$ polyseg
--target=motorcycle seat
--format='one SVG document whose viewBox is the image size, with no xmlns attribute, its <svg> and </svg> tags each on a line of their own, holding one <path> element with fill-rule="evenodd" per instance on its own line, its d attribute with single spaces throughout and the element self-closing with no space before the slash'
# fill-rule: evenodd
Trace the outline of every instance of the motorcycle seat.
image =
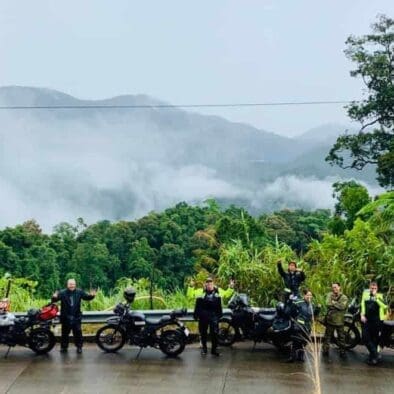
<svg viewBox="0 0 394 394">
<path fill-rule="evenodd" d="M 264 314 L 275 314 L 276 312 L 276 308 L 260 308 L 258 311 L 259 313 Z"/>
<path fill-rule="evenodd" d="M 146 323 L 150 324 L 151 325 L 158 325 L 171 320 L 171 317 L 169 315 L 165 315 L 160 318 L 157 319 L 149 318 L 146 319 Z"/>
<path fill-rule="evenodd" d="M 394 320 L 387 320 L 383 321 L 383 324 L 391 327 L 394 327 Z"/>
<path fill-rule="evenodd" d="M 270 321 L 274 320 L 276 316 L 274 315 L 276 314 L 267 314 L 259 313 L 258 317 L 264 320 L 269 321 Z"/>
</svg>

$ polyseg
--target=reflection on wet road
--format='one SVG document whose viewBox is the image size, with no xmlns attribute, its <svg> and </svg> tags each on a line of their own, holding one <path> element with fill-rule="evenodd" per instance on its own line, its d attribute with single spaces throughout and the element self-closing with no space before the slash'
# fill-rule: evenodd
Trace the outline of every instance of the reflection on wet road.
<svg viewBox="0 0 394 394">
<path fill-rule="evenodd" d="M 88 345 L 82 355 L 77 355 L 72 347 L 67 355 L 61 355 L 56 347 L 48 356 L 35 356 L 31 351 L 24 349 L 13 349 L 7 359 L 0 358 L 0 393 L 164 393 L 282 393 L 312 393 L 313 386 L 307 375 L 307 364 L 284 364 L 285 356 L 280 354 L 273 348 L 267 345 L 258 346 L 253 352 L 251 343 L 243 343 L 232 349 L 222 349 L 222 355 L 219 359 L 209 356 L 202 358 L 197 347 L 191 346 L 177 359 L 166 359 L 159 350 L 145 349 L 136 360 L 137 349 L 125 348 L 117 354 L 104 354 L 93 345 Z M 348 360 L 340 361 L 334 350 L 333 355 L 333 362 L 321 365 L 321 376 L 324 393 L 392 393 L 394 380 L 394 351 L 388 350 L 383 353 L 383 363 L 377 367 L 370 367 L 365 364 L 366 350 L 361 347 L 349 354 Z M 5 348 L 0 349 L 5 352 Z"/>
</svg>

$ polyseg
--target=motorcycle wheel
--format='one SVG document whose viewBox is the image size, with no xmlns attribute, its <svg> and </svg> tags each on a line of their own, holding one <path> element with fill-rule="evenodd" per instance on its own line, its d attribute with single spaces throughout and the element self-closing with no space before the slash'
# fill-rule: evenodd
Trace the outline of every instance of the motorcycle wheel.
<svg viewBox="0 0 394 394">
<path fill-rule="evenodd" d="M 35 353 L 40 355 L 45 354 L 51 351 L 55 345 L 56 341 L 54 334 L 48 329 L 44 328 L 37 328 L 32 330 L 31 331 L 28 340 L 28 344 L 29 348 L 35 352 Z"/>
<path fill-rule="evenodd" d="M 108 353 L 112 353 L 116 352 L 121 349 L 124 345 L 126 341 L 126 333 L 120 328 L 115 326 L 107 325 L 102 327 L 98 330 L 96 334 L 95 341 L 99 348 L 103 350 Z"/>
<path fill-rule="evenodd" d="M 219 325 L 218 334 L 218 344 L 221 346 L 230 346 L 235 343 L 236 337 L 236 330 L 234 326 L 232 324 L 230 319 L 226 318 L 222 318 L 221 320 L 220 318 L 218 325 Z"/>
<path fill-rule="evenodd" d="M 345 336 L 345 349 L 348 350 L 352 349 L 356 346 L 361 343 L 361 337 L 360 333 L 358 329 L 355 325 L 351 324 L 345 322 L 344 328 Z M 333 341 L 338 347 L 338 339 L 336 333 L 334 333 L 333 340 Z"/>
<path fill-rule="evenodd" d="M 160 350 L 169 357 L 176 357 L 184 351 L 185 347 L 185 341 L 184 334 L 176 330 L 167 330 L 162 332 L 160 337 L 159 344 Z"/>
</svg>

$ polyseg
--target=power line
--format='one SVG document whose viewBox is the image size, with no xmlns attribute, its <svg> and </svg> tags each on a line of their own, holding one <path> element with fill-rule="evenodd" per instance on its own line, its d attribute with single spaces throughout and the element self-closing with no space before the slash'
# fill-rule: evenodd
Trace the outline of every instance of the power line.
<svg viewBox="0 0 394 394">
<path fill-rule="evenodd" d="M 0 106 L 0 110 L 25 110 L 30 109 L 34 110 L 45 109 L 68 109 L 72 110 L 77 109 L 149 109 L 165 109 L 188 108 L 229 108 L 275 106 L 291 106 L 314 105 L 327 105 L 348 104 L 356 101 L 342 100 L 340 101 L 310 101 L 288 102 L 274 102 L 252 103 L 235 103 L 213 104 L 180 104 L 174 105 L 168 104 L 146 105 L 94 105 L 96 104 L 88 105 L 49 105 L 27 106 L 22 105 L 16 106 Z"/>
</svg>

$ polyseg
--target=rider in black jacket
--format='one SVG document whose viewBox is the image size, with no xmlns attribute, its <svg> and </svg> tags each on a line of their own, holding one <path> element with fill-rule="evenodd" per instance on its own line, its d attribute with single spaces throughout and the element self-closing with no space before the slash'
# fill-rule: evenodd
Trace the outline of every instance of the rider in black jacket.
<svg viewBox="0 0 394 394">
<path fill-rule="evenodd" d="M 318 308 L 313 306 L 312 301 L 312 294 L 310 290 L 303 290 L 303 299 L 294 301 L 291 305 L 291 315 L 293 319 L 293 338 L 291 352 L 288 362 L 299 361 L 304 361 L 304 347 L 310 339 L 311 328 L 314 316 L 318 313 Z"/>
<path fill-rule="evenodd" d="M 283 269 L 281 259 L 277 263 L 278 271 L 284 281 L 286 287 L 290 289 L 293 295 L 293 296 L 299 297 L 299 288 L 301 284 L 306 278 L 305 274 L 302 270 L 298 269 L 295 261 L 290 261 L 288 264 L 288 270 L 286 273 Z"/>
<path fill-rule="evenodd" d="M 88 301 L 93 299 L 96 294 L 95 290 L 89 293 L 76 288 L 76 281 L 70 278 L 67 282 L 67 288 L 53 294 L 52 298 L 52 302 L 61 301 L 61 307 L 60 320 L 62 325 L 61 342 L 61 352 L 66 353 L 68 348 L 70 331 L 72 330 L 74 338 L 74 342 L 78 353 L 82 353 L 83 340 L 81 326 L 81 319 L 82 315 L 81 308 L 81 301 L 84 300 Z"/>
<path fill-rule="evenodd" d="M 207 278 L 203 296 L 197 298 L 196 301 L 194 313 L 194 317 L 199 323 L 199 329 L 202 346 L 201 355 L 207 355 L 207 348 L 208 326 L 210 332 L 212 347 L 211 351 L 212 355 L 219 356 L 217 350 L 218 322 L 222 314 L 222 303 L 218 291 L 215 287 L 212 278 Z"/>
</svg>

